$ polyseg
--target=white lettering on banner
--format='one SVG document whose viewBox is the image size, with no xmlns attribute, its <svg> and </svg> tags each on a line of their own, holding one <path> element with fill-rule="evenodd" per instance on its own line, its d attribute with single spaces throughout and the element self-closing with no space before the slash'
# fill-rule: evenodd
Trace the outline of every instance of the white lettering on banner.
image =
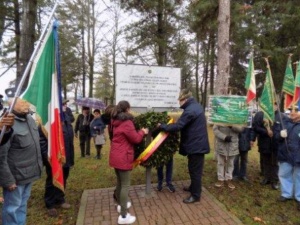
<svg viewBox="0 0 300 225">
<path fill-rule="evenodd" d="M 162 107 L 171 107 L 169 108 L 179 107 L 178 102 L 178 96 L 180 89 L 180 77 L 181 69 L 179 68 L 166 67 L 152 66 L 120 64 L 116 64 L 116 102 L 119 102 L 121 100 L 128 100 L 132 107 L 145 107 L 149 108 Z"/>
</svg>

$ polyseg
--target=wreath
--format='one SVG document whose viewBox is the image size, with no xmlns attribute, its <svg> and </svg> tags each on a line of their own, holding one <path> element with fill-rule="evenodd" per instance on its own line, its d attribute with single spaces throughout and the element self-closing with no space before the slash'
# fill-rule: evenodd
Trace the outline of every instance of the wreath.
<svg viewBox="0 0 300 225">
<path fill-rule="evenodd" d="M 141 164 L 142 166 L 147 167 L 155 167 L 157 168 L 164 165 L 168 163 L 168 162 L 173 156 L 176 151 L 178 151 L 179 145 L 179 135 L 176 131 L 176 133 L 169 133 L 168 137 L 164 141 L 158 148 L 149 158 L 149 159 Z M 145 127 L 149 128 L 149 132 L 153 139 L 158 135 L 160 131 L 157 127 L 157 123 L 167 123 L 172 118 L 166 114 L 167 112 L 160 113 L 154 112 L 148 112 L 135 117 L 135 124 L 137 129 L 141 129 L 141 128 Z M 145 138 L 141 143 L 135 146 L 135 159 L 147 148 Z"/>
</svg>

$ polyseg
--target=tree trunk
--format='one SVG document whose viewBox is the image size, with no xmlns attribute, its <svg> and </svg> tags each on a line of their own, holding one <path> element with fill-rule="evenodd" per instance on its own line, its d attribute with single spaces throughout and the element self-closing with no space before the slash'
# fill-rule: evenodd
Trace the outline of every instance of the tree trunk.
<svg viewBox="0 0 300 225">
<path fill-rule="evenodd" d="M 94 1 L 88 1 L 88 11 L 87 20 L 88 27 L 87 25 L 88 32 L 87 43 L 88 43 L 87 47 L 88 53 L 89 75 L 89 97 L 93 97 L 94 76 L 94 68 L 95 48 L 95 22 Z"/>
<path fill-rule="evenodd" d="M 2 37 L 5 30 L 5 21 L 7 13 L 7 9 L 4 3 L 6 2 L 3 0 L 1 1 L 0 2 L 0 45 L 2 41 Z"/>
<path fill-rule="evenodd" d="M 37 0 L 23 0 L 23 5 L 22 26 L 21 30 L 20 47 L 20 55 L 19 62 L 17 66 L 17 84 L 20 80 L 23 74 L 31 56 L 34 49 L 35 35 L 36 16 L 37 14 Z M 27 79 L 23 87 L 24 89 L 27 85 L 28 79 Z"/>
<path fill-rule="evenodd" d="M 228 94 L 229 73 L 230 69 L 230 57 L 229 40 L 230 18 L 230 0 L 219 0 L 218 31 L 218 57 L 217 66 L 218 64 L 217 72 L 217 76 L 215 90 L 215 94 L 220 95 L 224 95 Z"/>
<path fill-rule="evenodd" d="M 16 57 L 16 61 L 15 61 L 18 68 L 19 63 L 20 53 L 20 38 L 21 34 L 20 27 L 20 15 L 19 4 L 18 0 L 14 0 L 14 18 L 15 36 L 15 47 Z"/>
<path fill-rule="evenodd" d="M 202 100 L 201 102 L 203 107 L 206 108 L 207 91 L 207 88 L 208 78 L 210 57 L 209 58 L 210 52 L 211 43 L 210 45 L 211 40 L 209 35 L 209 39 L 207 44 L 204 44 L 205 47 L 206 45 L 205 52 L 205 59 L 204 64 L 203 83 L 204 84 L 203 91 Z"/>
<path fill-rule="evenodd" d="M 196 69 L 195 73 L 196 89 L 196 98 L 199 103 L 200 98 L 199 97 L 199 62 L 200 46 L 200 41 L 198 37 L 198 36 L 197 34 L 196 41 Z"/>
<path fill-rule="evenodd" d="M 210 95 L 213 95 L 214 93 L 214 85 L 215 69 L 215 44 L 216 40 L 215 37 L 214 32 L 211 32 L 210 35 L 211 44 L 210 51 Z"/>
<path fill-rule="evenodd" d="M 165 66 L 166 64 L 165 60 L 166 54 L 165 47 L 165 43 L 164 36 L 165 38 L 164 31 L 165 33 L 164 26 L 164 17 L 163 13 L 164 9 L 164 0 L 160 0 L 158 1 L 157 10 L 157 35 L 158 41 L 157 39 L 158 49 L 158 65 L 161 66 Z"/>
<path fill-rule="evenodd" d="M 85 97 L 85 84 L 86 74 L 85 57 L 85 43 L 84 38 L 85 34 L 84 36 L 85 30 L 84 32 L 84 27 L 83 23 L 85 22 L 82 21 L 81 33 L 82 37 L 82 97 Z"/>
</svg>

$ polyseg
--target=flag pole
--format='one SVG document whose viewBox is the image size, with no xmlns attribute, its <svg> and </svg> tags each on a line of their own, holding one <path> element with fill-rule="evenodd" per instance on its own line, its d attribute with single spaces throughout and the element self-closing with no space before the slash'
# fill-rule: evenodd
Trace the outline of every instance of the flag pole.
<svg viewBox="0 0 300 225">
<path fill-rule="evenodd" d="M 57 0 L 54 5 L 48 20 L 42 32 L 35 48 L 24 71 L 21 79 L 16 90 L 13 100 L 9 109 L 9 113 L 11 113 L 13 109 L 17 99 L 19 96 L 23 85 L 28 75 L 30 70 L 33 63 L 34 58 L 35 58 L 40 47 L 45 35 L 53 16 L 58 5 L 58 4 Z M 2 140 L 5 132 L 6 130 L 6 126 L 3 126 L 0 136 L 0 144 Z"/>
</svg>

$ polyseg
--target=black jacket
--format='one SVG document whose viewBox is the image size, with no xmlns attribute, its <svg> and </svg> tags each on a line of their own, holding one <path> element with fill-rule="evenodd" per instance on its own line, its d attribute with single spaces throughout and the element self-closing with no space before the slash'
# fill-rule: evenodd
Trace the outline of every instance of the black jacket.
<svg viewBox="0 0 300 225">
<path fill-rule="evenodd" d="M 179 152 L 181 155 L 200 154 L 206 154 L 210 152 L 208 137 L 206 121 L 205 113 L 202 106 L 198 103 L 196 101 L 192 96 L 180 107 L 184 110 L 182 114 L 176 123 L 167 125 L 168 124 L 163 124 L 159 127 L 163 130 L 169 132 L 175 132 L 180 131 L 181 133 L 180 144 L 180 148 Z"/>
<path fill-rule="evenodd" d="M 79 114 L 76 121 L 75 125 L 75 129 L 74 130 L 76 134 L 78 131 L 81 132 L 88 134 L 90 133 L 90 123 L 93 119 L 95 117 L 91 114 L 88 114 L 87 118 L 88 124 L 85 125 L 83 124 L 84 120 L 84 116 L 83 114 Z"/>
<path fill-rule="evenodd" d="M 261 111 L 256 113 L 253 120 L 253 128 L 257 136 L 259 152 L 267 154 L 276 153 L 277 153 L 278 144 L 277 144 L 275 139 L 268 136 L 268 133 L 263 121 L 264 117 L 264 113 Z M 284 114 L 276 110 L 275 115 L 274 124 L 279 123 L 284 116 Z M 271 130 L 275 129 L 274 128 L 274 125 L 272 125 Z"/>
<path fill-rule="evenodd" d="M 239 139 L 238 144 L 240 153 L 241 152 L 243 152 L 251 150 L 251 143 L 249 143 L 255 139 L 255 137 L 254 132 L 252 128 L 246 128 L 242 131 L 244 132 L 239 133 Z"/>
</svg>

